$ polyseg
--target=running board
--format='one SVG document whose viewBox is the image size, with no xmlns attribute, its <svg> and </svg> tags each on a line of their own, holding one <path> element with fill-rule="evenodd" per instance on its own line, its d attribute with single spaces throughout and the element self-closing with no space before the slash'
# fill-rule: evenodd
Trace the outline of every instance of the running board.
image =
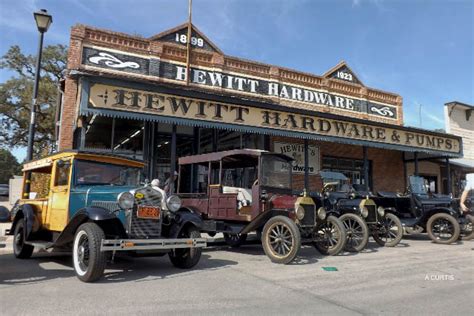
<svg viewBox="0 0 474 316">
<path fill-rule="evenodd" d="M 36 248 L 41 249 L 46 249 L 50 248 L 54 246 L 54 244 L 53 242 L 49 242 L 43 241 L 45 242 L 39 241 L 33 241 L 35 242 L 29 241 L 25 241 L 25 244 L 33 246 Z"/>
<path fill-rule="evenodd" d="M 189 248 L 201 248 L 207 246 L 207 239 L 203 238 L 199 238 L 191 239 L 179 238 L 181 239 L 124 239 L 106 240 L 102 240 L 101 247 L 101 251 L 117 251 L 140 250 L 153 250 L 166 249 Z"/>
</svg>

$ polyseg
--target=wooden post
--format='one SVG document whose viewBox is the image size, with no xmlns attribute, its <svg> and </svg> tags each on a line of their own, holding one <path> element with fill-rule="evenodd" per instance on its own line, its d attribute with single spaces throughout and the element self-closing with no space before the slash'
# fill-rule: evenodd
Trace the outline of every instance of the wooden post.
<svg viewBox="0 0 474 316">
<path fill-rule="evenodd" d="M 368 152 L 368 148 L 365 146 L 363 146 L 363 163 L 364 175 L 364 179 L 365 187 L 367 191 L 370 191 L 369 182 L 369 169 Z"/>
<path fill-rule="evenodd" d="M 451 178 L 450 161 L 448 157 L 446 157 L 446 167 L 447 189 L 447 194 L 451 194 L 452 192 Z"/>
<path fill-rule="evenodd" d="M 304 188 L 307 193 L 309 192 L 309 157 L 308 150 L 309 144 L 308 139 L 304 139 Z"/>
</svg>

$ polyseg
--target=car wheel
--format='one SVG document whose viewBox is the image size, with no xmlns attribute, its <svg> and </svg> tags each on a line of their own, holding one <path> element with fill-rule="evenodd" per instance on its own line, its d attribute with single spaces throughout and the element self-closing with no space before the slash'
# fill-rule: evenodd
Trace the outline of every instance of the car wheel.
<svg viewBox="0 0 474 316">
<path fill-rule="evenodd" d="M 368 227 L 364 220 L 361 217 L 354 214 L 347 213 L 343 215 L 339 218 L 343 224 L 347 235 L 347 240 L 344 249 L 350 252 L 358 252 L 364 249 L 368 243 L 369 233 Z"/>
<path fill-rule="evenodd" d="M 78 228 L 75 235 L 73 246 L 73 262 L 75 271 L 78 278 L 84 282 L 92 282 L 97 280 L 102 277 L 105 269 L 107 258 L 107 253 L 100 250 L 102 240 L 105 239 L 105 235 L 102 229 L 96 223 L 85 223 Z"/>
<path fill-rule="evenodd" d="M 464 241 L 470 240 L 474 238 L 474 232 L 473 228 L 474 224 L 474 216 L 470 215 L 467 215 L 465 219 L 466 221 L 466 223 L 464 224 L 460 233 L 461 237 L 461 240 L 466 240 Z"/>
<path fill-rule="evenodd" d="M 333 216 L 328 216 L 327 220 L 317 225 L 315 230 L 315 234 L 313 244 L 318 251 L 322 254 L 327 255 L 336 255 L 341 252 L 344 248 L 347 241 L 346 230 L 345 232 L 344 224 L 337 218 Z"/>
<path fill-rule="evenodd" d="M 403 228 L 402 224 L 400 220 L 396 215 L 390 213 L 386 213 L 384 217 L 372 230 L 372 236 L 377 243 L 381 246 L 390 247 L 395 247 L 401 240 L 403 236 Z"/>
<path fill-rule="evenodd" d="M 13 248 L 15 257 L 21 259 L 26 259 L 30 258 L 33 252 L 34 248 L 32 245 L 25 244 L 25 222 L 23 218 L 21 218 L 17 223 L 14 230 Z"/>
<path fill-rule="evenodd" d="M 224 233 L 224 239 L 226 243 L 230 246 L 234 248 L 238 248 L 239 247 L 245 242 L 247 238 L 247 234 L 234 234 Z"/>
<path fill-rule="evenodd" d="M 262 244 L 265 254 L 269 257 L 272 262 L 282 264 L 287 264 L 294 260 L 298 253 L 301 247 L 301 237 L 300 232 L 296 224 L 292 220 L 287 217 L 278 215 L 269 219 L 264 226 L 262 233 Z"/>
<path fill-rule="evenodd" d="M 188 248 L 174 249 L 169 253 L 169 257 L 172 264 L 176 267 L 182 269 L 188 269 L 194 267 L 199 261 L 201 257 L 202 248 L 194 247 L 196 248 Z M 193 226 L 188 229 L 183 231 L 179 234 L 178 238 L 201 238 L 201 235 L 198 229 Z"/>
<path fill-rule="evenodd" d="M 460 226 L 456 219 L 452 216 L 448 214 L 444 213 L 437 213 L 429 218 L 427 225 L 427 231 L 429 236 L 434 242 L 442 244 L 449 244 L 457 241 L 460 235 Z"/>
</svg>

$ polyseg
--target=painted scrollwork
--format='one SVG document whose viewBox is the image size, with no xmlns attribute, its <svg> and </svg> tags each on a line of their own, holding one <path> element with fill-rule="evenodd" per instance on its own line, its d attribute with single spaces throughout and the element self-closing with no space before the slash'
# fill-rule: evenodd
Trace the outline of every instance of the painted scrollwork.
<svg viewBox="0 0 474 316">
<path fill-rule="evenodd" d="M 107 66 L 113 68 L 119 69 L 128 68 L 137 69 L 141 67 L 138 63 L 130 61 L 123 61 L 112 55 L 108 53 L 102 52 L 101 52 L 96 56 L 89 57 L 89 61 L 92 63 L 96 64 L 100 64 L 102 62 Z"/>
<path fill-rule="evenodd" d="M 394 117 L 395 114 L 393 112 L 389 107 L 386 107 L 378 108 L 374 106 L 373 106 L 369 109 L 373 112 L 375 112 L 379 114 L 380 115 L 385 116 Z"/>
</svg>

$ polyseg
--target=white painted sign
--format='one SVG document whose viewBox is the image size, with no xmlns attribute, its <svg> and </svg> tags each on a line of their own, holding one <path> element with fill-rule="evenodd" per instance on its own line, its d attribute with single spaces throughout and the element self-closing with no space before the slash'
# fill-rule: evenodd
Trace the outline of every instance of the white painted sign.
<svg viewBox="0 0 474 316">
<path fill-rule="evenodd" d="M 304 145 L 299 143 L 290 143 L 274 142 L 274 152 L 284 154 L 294 159 L 295 163 L 293 169 L 293 173 L 300 174 L 304 174 Z M 320 169 L 320 160 L 319 147 L 314 145 L 308 145 L 308 153 L 309 163 L 308 161 L 309 174 L 317 174 Z"/>
</svg>

